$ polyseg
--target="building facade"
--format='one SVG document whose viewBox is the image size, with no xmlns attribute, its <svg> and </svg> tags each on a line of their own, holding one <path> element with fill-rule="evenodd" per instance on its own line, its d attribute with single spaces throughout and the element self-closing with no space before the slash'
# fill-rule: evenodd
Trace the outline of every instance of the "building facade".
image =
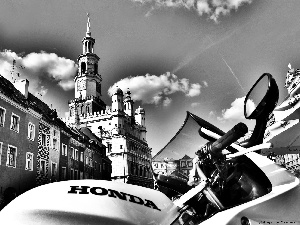
<svg viewBox="0 0 300 225">
<path fill-rule="evenodd" d="M 37 186 L 62 180 L 91 178 L 98 179 L 105 179 L 110 180 L 111 174 L 111 162 L 107 156 L 105 151 L 105 147 L 101 141 L 93 142 L 97 137 L 92 135 L 88 136 L 82 131 L 75 128 L 69 128 L 63 121 L 58 118 L 56 111 L 36 97 L 28 92 L 29 80 L 19 80 L 12 83 L 0 75 L 0 199 L 7 188 L 13 188 L 18 195 Z M 85 165 L 84 156 L 87 152 L 91 152 L 88 165 Z M 92 168 L 85 172 L 85 166 Z M 96 163 L 97 169 L 93 169 Z M 74 149 L 73 153 L 70 152 Z"/>
<path fill-rule="evenodd" d="M 290 64 L 288 64 L 289 69 L 287 73 L 284 87 L 287 88 L 288 95 L 285 99 L 273 112 L 270 116 L 264 138 L 264 141 L 271 141 L 274 136 L 273 127 L 283 127 L 289 124 L 289 120 L 295 119 L 299 119 L 299 111 L 300 87 L 300 70 L 292 68 Z M 284 166 L 290 171 L 299 173 L 300 169 L 300 154 L 290 154 L 282 153 L 277 149 L 274 153 L 267 150 L 261 152 L 267 156 L 275 162 L 280 165 Z M 288 146 L 288 142 L 285 147 L 292 153 L 295 148 L 298 152 L 299 145 L 296 138 L 290 146 Z M 298 125 L 294 125 L 293 132 L 298 131 L 294 129 L 300 125 L 296 124 Z M 290 130 L 285 132 L 291 132 Z"/>
<path fill-rule="evenodd" d="M 105 146 L 107 154 L 112 163 L 112 178 L 117 181 L 139 185 L 147 187 L 153 187 L 153 181 L 151 171 L 151 150 L 148 145 L 146 139 L 145 110 L 141 108 L 134 110 L 134 105 L 129 89 L 125 94 L 119 87 L 112 96 L 112 105 L 108 106 L 101 100 L 101 84 L 102 78 L 98 71 L 99 66 L 99 58 L 94 52 L 95 39 L 91 37 L 90 24 L 90 19 L 88 19 L 86 36 L 82 39 L 83 48 L 83 52 L 78 58 L 78 72 L 74 79 L 75 83 L 75 98 L 69 101 L 69 113 L 65 120 L 67 124 L 74 127 L 87 127 L 100 139 Z M 106 161 L 103 165 L 105 170 Z"/>
<path fill-rule="evenodd" d="M 187 155 L 186 155 L 181 158 L 182 159 L 177 160 L 171 159 L 162 159 L 158 156 L 154 156 L 152 162 L 152 166 L 155 173 L 165 175 L 172 175 L 172 174 L 177 176 L 180 174 L 184 177 L 188 177 L 192 168 L 193 168 L 193 161 L 192 163 L 193 158 L 192 158 Z"/>
<path fill-rule="evenodd" d="M 35 187 L 36 183 L 37 160 L 38 150 L 38 134 L 39 122 L 41 118 L 41 115 L 30 108 L 27 103 L 28 93 L 22 93 L 14 87 L 14 85 L 0 75 L 0 195 L 4 192 L 6 188 L 10 187 L 14 188 L 16 192 L 21 193 Z M 28 85 L 28 80 L 21 83 Z M 17 82 L 16 86 L 20 84 Z"/>
</svg>

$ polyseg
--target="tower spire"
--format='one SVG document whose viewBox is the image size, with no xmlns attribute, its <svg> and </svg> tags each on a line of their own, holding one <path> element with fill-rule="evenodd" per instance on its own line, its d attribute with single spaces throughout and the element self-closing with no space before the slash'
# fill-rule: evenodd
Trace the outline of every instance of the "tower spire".
<svg viewBox="0 0 300 225">
<path fill-rule="evenodd" d="M 87 28 L 86 37 L 91 37 L 90 25 L 91 27 L 89 14 L 88 12 L 87 15 L 88 19 L 87 24 Z"/>
</svg>

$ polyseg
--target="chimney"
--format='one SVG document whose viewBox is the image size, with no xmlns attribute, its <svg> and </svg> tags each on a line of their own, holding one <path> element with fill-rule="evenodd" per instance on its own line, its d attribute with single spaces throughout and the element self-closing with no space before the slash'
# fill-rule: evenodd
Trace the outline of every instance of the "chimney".
<svg viewBox="0 0 300 225">
<path fill-rule="evenodd" d="M 21 92 L 25 97 L 26 98 L 28 98 L 28 93 L 29 81 L 26 79 L 21 79 L 23 80 L 19 80 L 14 83 L 15 88 Z"/>
</svg>

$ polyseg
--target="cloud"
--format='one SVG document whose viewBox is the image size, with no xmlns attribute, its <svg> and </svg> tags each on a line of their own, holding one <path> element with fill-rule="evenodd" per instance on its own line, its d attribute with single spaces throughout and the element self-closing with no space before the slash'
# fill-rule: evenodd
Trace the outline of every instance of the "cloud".
<svg viewBox="0 0 300 225">
<path fill-rule="evenodd" d="M 172 99 L 168 97 L 166 97 L 163 101 L 163 106 L 166 107 L 170 105 L 172 101 Z"/>
<path fill-rule="evenodd" d="M 170 7 L 177 8 L 181 7 L 185 8 L 189 10 L 193 10 L 195 11 L 201 16 L 205 14 L 211 19 L 215 21 L 215 22 L 219 22 L 219 18 L 221 15 L 224 16 L 229 15 L 232 10 L 236 10 L 240 7 L 245 4 L 251 4 L 253 0 L 132 0 L 130 1 L 137 2 L 143 4 L 147 3 L 151 4 L 151 3 L 155 5 L 157 7 Z M 148 11 L 147 16 L 149 16 L 149 12 Z M 152 8 L 151 13 L 153 9 L 154 8 Z"/>
<path fill-rule="evenodd" d="M 53 53 L 39 52 L 41 53 L 31 53 L 27 55 L 22 54 L 18 54 L 9 50 L 5 50 L 0 53 L 0 74 L 11 81 L 14 79 L 18 78 L 18 73 L 21 78 L 27 78 L 30 82 L 30 86 L 31 92 L 40 93 L 40 87 L 42 80 L 49 79 L 56 82 L 62 89 L 67 90 L 74 88 L 74 83 L 73 78 L 75 75 L 77 70 L 77 66 L 73 60 L 67 59 L 63 57 L 60 57 Z M 14 59 L 15 61 L 14 70 L 12 70 Z"/>
<path fill-rule="evenodd" d="M 141 101 L 146 104 L 153 104 L 157 105 L 161 103 L 166 106 L 170 104 L 172 100 L 170 96 L 175 93 L 179 92 L 184 93 L 186 97 L 192 97 L 199 96 L 201 92 L 201 85 L 198 83 L 190 83 L 188 79 L 184 78 L 180 79 L 175 75 L 168 72 L 159 76 L 147 74 L 143 76 L 138 76 L 125 78 L 119 81 L 109 88 L 108 93 L 110 95 L 112 95 L 118 87 L 125 91 L 129 88 L 131 92 L 131 96 L 134 101 Z"/>
<path fill-rule="evenodd" d="M 220 121 L 226 122 L 225 121 L 237 120 L 241 120 L 245 119 L 244 112 L 244 107 L 245 95 L 244 97 L 238 98 L 237 98 L 231 103 L 231 107 L 227 109 L 223 109 L 222 112 L 222 116 L 216 118 Z M 247 111 L 253 111 L 256 107 L 253 101 L 249 100 L 251 101 L 247 101 Z"/>
<path fill-rule="evenodd" d="M 238 120 L 245 119 L 244 114 L 244 103 L 245 97 L 235 99 L 231 104 L 231 107 L 227 109 L 223 109 L 222 112 L 222 119 L 227 120 Z"/>
<path fill-rule="evenodd" d="M 72 85 L 73 78 L 76 73 L 77 69 L 75 62 L 69 59 L 63 57 L 59 57 L 54 53 L 50 53 L 43 52 L 39 53 L 31 53 L 23 58 L 23 65 L 27 68 L 31 70 L 36 73 L 45 72 L 51 78 L 57 81 L 59 86 L 60 86 L 65 90 L 73 89 L 74 85 Z"/>
<path fill-rule="evenodd" d="M 192 108 L 196 108 L 196 107 L 200 106 L 200 103 L 196 102 L 192 103 L 191 106 Z"/>
<path fill-rule="evenodd" d="M 42 97 L 47 94 L 48 90 L 49 89 L 45 88 L 45 86 L 40 86 L 40 89 L 39 87 L 35 93 L 35 97 L 36 96 L 40 98 L 44 98 Z"/>
</svg>

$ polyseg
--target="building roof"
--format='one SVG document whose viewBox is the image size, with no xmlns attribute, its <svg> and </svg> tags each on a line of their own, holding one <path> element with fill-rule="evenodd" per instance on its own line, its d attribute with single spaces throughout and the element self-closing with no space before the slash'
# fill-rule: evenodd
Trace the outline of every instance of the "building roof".
<svg viewBox="0 0 300 225">
<path fill-rule="evenodd" d="M 21 92 L 16 89 L 12 83 L 1 75 L 0 76 L 0 92 L 9 98 L 22 106 L 27 108 L 26 99 Z"/>
<path fill-rule="evenodd" d="M 123 95 L 123 93 L 122 89 L 118 87 L 115 92 L 114 95 Z"/>
<path fill-rule="evenodd" d="M 139 105 L 139 109 L 138 107 L 135 112 L 137 114 L 145 114 L 145 111 L 143 107 L 142 109 Z"/>
<path fill-rule="evenodd" d="M 69 131 L 69 129 L 63 121 L 58 118 L 57 113 L 55 109 L 51 109 L 48 105 L 38 98 L 29 92 L 27 98 L 17 89 L 15 87 L 12 83 L 1 75 L 0 76 L 0 92 L 5 95 L 5 96 L 18 104 L 27 109 L 31 109 L 40 114 L 45 121 L 60 127 L 64 129 L 65 131 Z"/>
<path fill-rule="evenodd" d="M 187 155 L 186 155 L 181 159 L 180 160 L 190 159 L 192 158 Z"/>
<path fill-rule="evenodd" d="M 102 140 L 95 135 L 90 129 L 86 127 L 82 127 L 81 129 L 80 127 L 80 131 L 86 135 L 90 140 L 93 140 L 100 144 L 102 143 Z"/>
</svg>

